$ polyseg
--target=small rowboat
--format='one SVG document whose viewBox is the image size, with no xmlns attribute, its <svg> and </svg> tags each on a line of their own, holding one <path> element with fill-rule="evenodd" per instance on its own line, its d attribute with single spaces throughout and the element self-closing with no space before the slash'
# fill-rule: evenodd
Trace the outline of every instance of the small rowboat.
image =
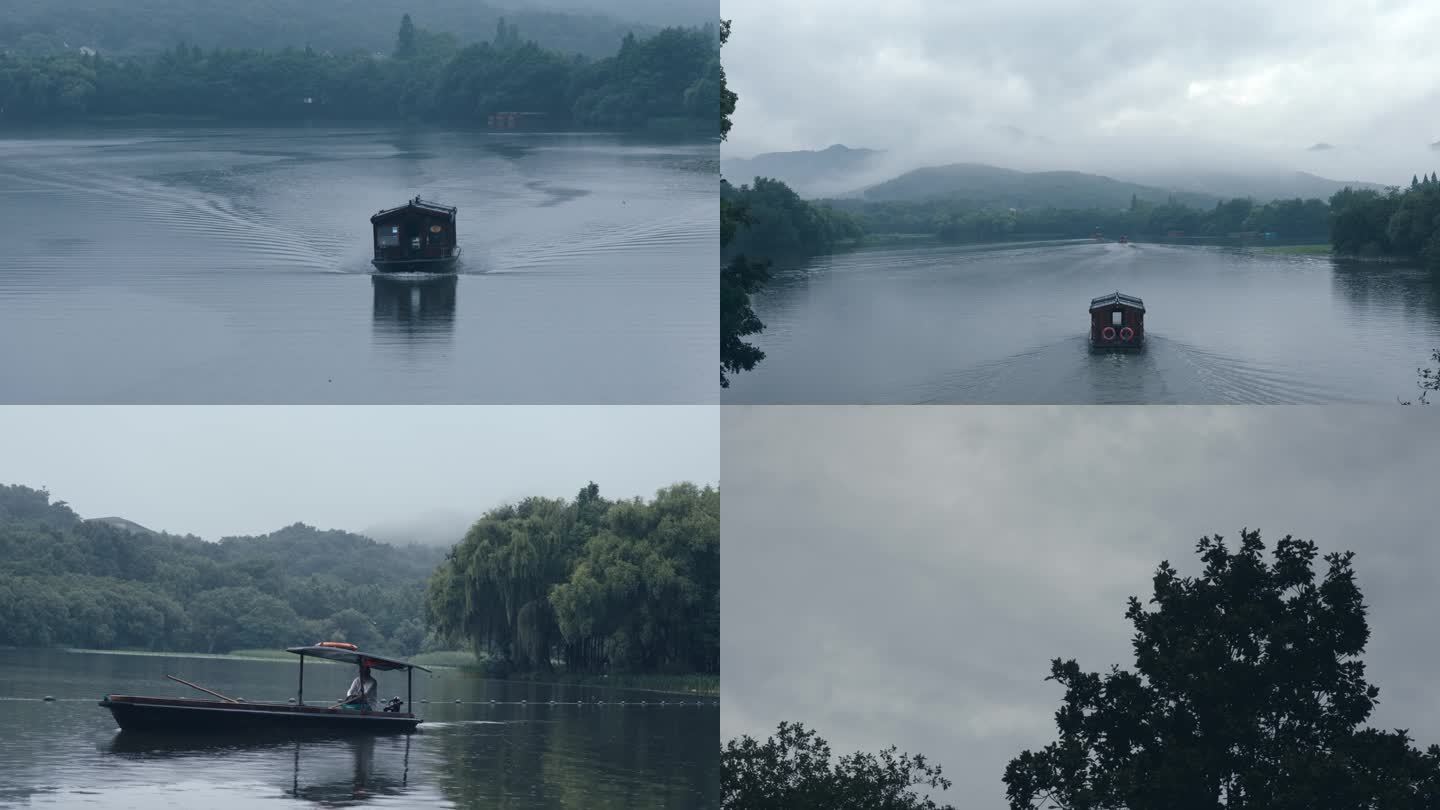
<svg viewBox="0 0 1440 810">
<path fill-rule="evenodd" d="M 127 731 L 202 734 L 278 731 L 377 734 L 412 733 L 423 721 L 411 712 L 413 693 L 413 669 L 429 672 L 425 667 L 361 651 L 341 642 L 289 648 L 285 651 L 300 655 L 299 686 L 295 703 L 249 702 L 232 698 L 172 676 L 167 677 L 219 699 L 211 699 L 107 695 L 98 704 L 109 710 L 121 729 Z M 304 660 L 308 656 L 358 665 L 362 663 L 377 671 L 405 670 L 407 677 L 407 700 L 402 704 L 396 697 L 384 709 L 366 710 L 305 705 L 303 696 Z"/>
</svg>

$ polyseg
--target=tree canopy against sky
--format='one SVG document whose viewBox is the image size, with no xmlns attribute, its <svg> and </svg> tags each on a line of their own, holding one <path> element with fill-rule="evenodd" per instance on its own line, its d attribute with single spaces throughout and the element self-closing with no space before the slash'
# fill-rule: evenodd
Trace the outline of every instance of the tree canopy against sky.
<svg viewBox="0 0 1440 810">
<path fill-rule="evenodd" d="M 942 768 L 920 755 L 901 753 L 893 746 L 874 754 L 861 751 L 835 758 L 827 742 L 801 724 L 781 722 L 775 735 L 761 743 L 747 735 L 728 741 L 722 751 L 721 774 L 721 805 L 724 810 L 954 810 L 953 806 L 937 804 L 924 790 L 947 790 L 952 784 L 942 776 Z"/>
<path fill-rule="evenodd" d="M 1316 544 L 1286 536 L 1276 544 L 1269 562 L 1259 532 L 1245 530 L 1233 551 L 1220 536 L 1202 538 L 1195 549 L 1205 565 L 1202 575 L 1186 578 L 1164 561 L 1155 574 L 1150 608 L 1132 596 L 1125 615 L 1134 627 L 1135 670 L 1113 667 L 1106 673 L 1084 672 L 1076 661 L 1052 660 L 1050 677 L 1066 690 L 1056 717 L 1059 738 L 1039 751 L 1025 750 L 1010 762 L 1003 777 L 1012 810 L 1033 808 L 1159 810 L 1307 810 L 1311 808 L 1413 810 L 1440 806 L 1440 745 L 1418 750 L 1403 729 L 1384 731 L 1362 727 L 1379 699 L 1380 689 L 1366 681 L 1362 655 L 1370 634 L 1351 552 L 1325 554 L 1318 574 Z"/>
</svg>

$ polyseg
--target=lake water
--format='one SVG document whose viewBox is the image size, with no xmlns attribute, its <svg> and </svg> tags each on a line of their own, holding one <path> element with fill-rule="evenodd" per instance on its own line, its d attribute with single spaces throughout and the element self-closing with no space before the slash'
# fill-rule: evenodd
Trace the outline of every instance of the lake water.
<svg viewBox="0 0 1440 810">
<path fill-rule="evenodd" d="M 1416 396 L 1416 367 L 1431 366 L 1430 353 L 1440 346 L 1440 280 L 1417 268 L 1337 262 L 1327 257 L 1281 256 L 1224 248 L 1086 242 L 1049 245 L 867 250 L 822 258 L 778 273 L 754 307 L 767 328 L 755 341 L 768 355 L 754 371 L 737 375 L 723 400 L 738 403 L 984 403 L 989 404 L 1394 402 Z M 1139 353 L 1092 352 L 1088 345 L 1089 299 L 1116 290 L 1143 298 L 1146 308 L 1147 347 Z"/>
<path fill-rule="evenodd" d="M 370 129 L 98 129 L 0 135 L 0 401 L 15 403 L 701 403 L 717 401 L 714 369 L 718 336 L 716 145 L 651 143 L 601 136 Z M 369 216 L 417 195 L 459 207 L 460 271 L 450 278 L 378 278 L 372 272 Z"/>
<path fill-rule="evenodd" d="M 206 808 L 210 810 L 264 806 L 499 808 L 703 809 L 719 807 L 719 709 L 717 700 L 637 691 L 487 681 L 448 670 L 415 674 L 415 698 L 424 721 L 416 735 L 303 741 L 148 738 L 122 733 L 98 700 L 106 693 L 205 697 L 163 677 L 169 673 L 237 698 L 284 701 L 295 694 L 297 663 L 156 656 L 0 650 L 0 806 L 104 808 Z M 354 668 L 310 661 L 306 665 L 306 703 L 344 694 Z M 382 698 L 406 695 L 404 674 L 376 673 Z"/>
</svg>

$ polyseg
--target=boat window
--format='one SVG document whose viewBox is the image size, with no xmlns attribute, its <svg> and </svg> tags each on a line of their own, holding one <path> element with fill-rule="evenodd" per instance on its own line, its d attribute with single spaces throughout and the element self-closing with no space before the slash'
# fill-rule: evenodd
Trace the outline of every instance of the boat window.
<svg viewBox="0 0 1440 810">
<path fill-rule="evenodd" d="M 1123 319 L 1123 312 L 1119 310 L 1116 310 L 1111 313 L 1112 318 L 1111 322 L 1113 326 L 1118 326 L 1122 325 Z"/>
<path fill-rule="evenodd" d="M 399 229 L 398 225 L 393 225 L 385 226 L 384 225 L 376 227 L 376 241 L 377 245 L 383 247 L 398 246 L 400 242 Z"/>
</svg>

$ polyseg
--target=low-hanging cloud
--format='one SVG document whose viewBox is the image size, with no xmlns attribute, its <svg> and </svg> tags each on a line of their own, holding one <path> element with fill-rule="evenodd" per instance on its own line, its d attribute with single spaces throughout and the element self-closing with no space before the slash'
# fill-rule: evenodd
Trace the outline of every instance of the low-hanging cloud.
<svg viewBox="0 0 1440 810">
<path fill-rule="evenodd" d="M 1374 726 L 1410 728 L 1421 743 L 1440 742 L 1440 702 L 1430 688 L 1440 657 L 1428 641 L 1440 599 L 1431 582 L 1440 560 L 1428 500 L 1439 437 L 1420 408 L 1096 407 L 724 408 L 722 458 L 727 491 L 722 510 L 722 736 L 765 736 L 782 720 L 806 722 L 842 752 L 896 745 L 940 761 L 968 809 L 1003 808 L 1003 767 L 1018 751 L 1051 742 L 1061 690 L 1044 680 L 1051 657 L 1077 658 L 1090 671 L 1133 664 L 1124 600 L 1133 594 L 1148 599 L 1155 566 L 1168 559 L 1185 575 L 1198 572 L 1193 543 L 1212 532 L 1235 540 L 1241 528 L 1259 528 L 1268 546 L 1287 533 L 1316 541 L 1323 552 L 1354 549 L 1360 585 L 1370 606 L 1369 678 L 1382 689 Z"/>
<path fill-rule="evenodd" d="M 1168 165 L 1300 169 L 1342 179 L 1402 183 L 1434 162 L 1427 148 L 1440 134 L 1427 114 L 1440 91 L 1440 55 L 1431 44 L 1440 37 L 1440 3 L 1330 0 L 1257 4 L 1232 0 L 1201 4 L 1165 0 L 1152 3 L 977 0 L 973 2 L 837 0 L 726 0 L 721 13 L 735 25 L 725 52 L 726 75 L 740 99 L 726 152 L 734 156 L 842 144 L 885 149 L 907 157 L 907 165 L 968 161 L 991 162 L 1022 169 L 1160 169 Z M 1349 147 L 1322 154 L 1305 151 L 1317 141 Z M 1034 137 L 1019 139 L 1003 134 L 1015 130 Z"/>
</svg>

